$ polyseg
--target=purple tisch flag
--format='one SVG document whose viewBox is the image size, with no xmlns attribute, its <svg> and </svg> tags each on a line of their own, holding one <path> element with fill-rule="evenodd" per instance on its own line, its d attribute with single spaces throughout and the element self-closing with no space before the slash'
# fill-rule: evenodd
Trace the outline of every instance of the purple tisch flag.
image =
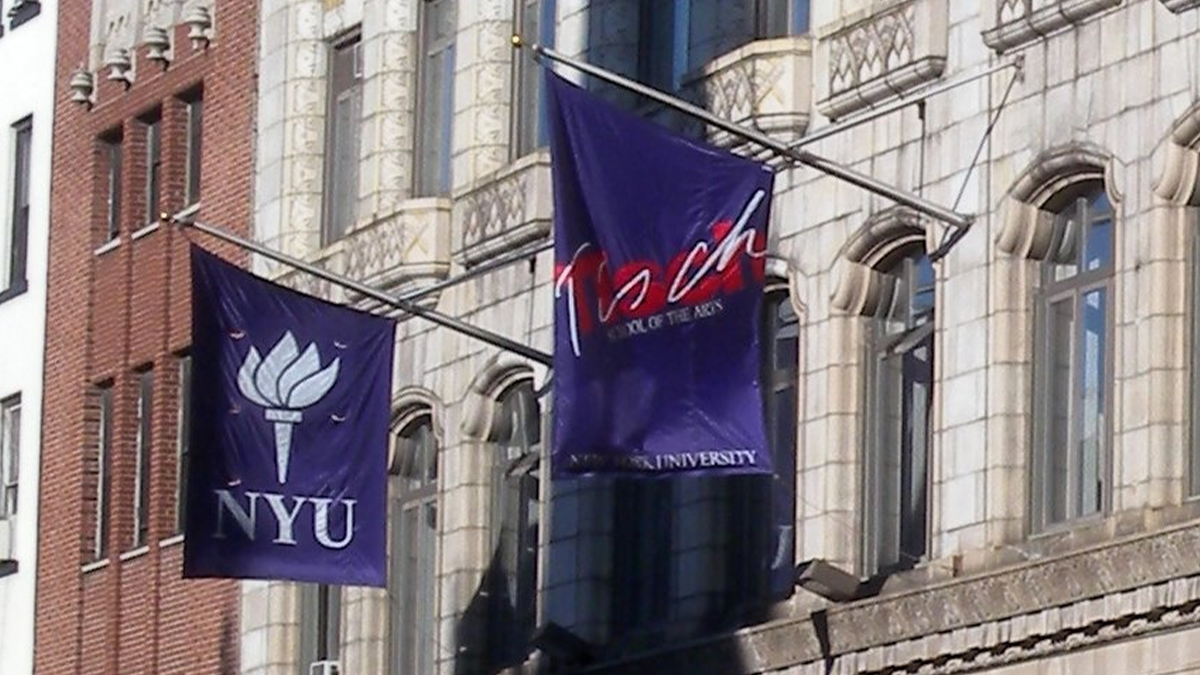
<svg viewBox="0 0 1200 675">
<path fill-rule="evenodd" d="M 394 326 L 393 321 L 336 305 L 264 281 L 194 246 L 191 251 L 193 288 L 192 411 L 183 576 L 277 579 L 384 587 L 386 579 L 386 481 Z"/>
<path fill-rule="evenodd" d="M 635 475 L 772 473 L 772 463 L 766 440 L 760 383 L 759 320 L 763 298 L 767 232 L 774 173 L 764 165 L 683 137 L 618 109 L 547 71 L 554 193 L 555 283 L 554 425 L 552 467 L 554 476 L 597 474 Z"/>
</svg>

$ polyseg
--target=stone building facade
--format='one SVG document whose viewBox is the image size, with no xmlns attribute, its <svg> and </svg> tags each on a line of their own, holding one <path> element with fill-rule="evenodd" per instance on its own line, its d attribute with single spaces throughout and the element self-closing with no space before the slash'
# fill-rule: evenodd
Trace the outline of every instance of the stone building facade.
<svg viewBox="0 0 1200 675">
<path fill-rule="evenodd" d="M 811 143 L 807 149 L 976 217 L 961 233 L 809 168 L 777 165 L 768 307 L 768 406 L 780 475 L 768 482 L 551 482 L 545 478 L 549 379 L 545 369 L 415 319 L 402 318 L 397 346 L 390 524 L 392 573 L 387 591 L 256 582 L 241 585 L 241 670 L 247 675 L 297 673 L 338 663 L 342 673 L 492 673 L 510 669 L 626 673 L 1200 673 L 1200 582 L 1196 421 L 1196 206 L 1200 161 L 1200 3 L 1162 0 L 832 0 L 822 3 L 598 0 L 267 0 L 261 4 L 254 235 L 273 246 L 549 351 L 553 308 L 550 179 L 533 64 L 508 42 L 513 31 L 699 101 L 720 115 L 792 141 L 906 96 L 909 107 Z M 793 564 L 817 559 L 863 580 L 853 599 L 833 603 L 791 585 Z M 334 300 L 370 306 L 361 299 L 258 261 L 258 270 Z M 683 129 L 696 126 L 599 84 L 601 95 Z M 934 96 L 922 91 L 1004 63 L 1020 63 Z M 530 646 L 536 628 L 554 623 L 588 644 L 559 639 Z M 712 141 L 755 153 L 729 135 L 712 134 Z M 518 262 L 492 270 L 487 263 L 511 254 Z"/>
<path fill-rule="evenodd" d="M 182 580 L 181 477 L 186 471 L 190 320 L 187 233 L 161 223 L 159 214 L 199 203 L 200 214 L 248 230 L 252 168 L 255 50 L 258 26 L 253 5 L 229 0 L 99 0 L 59 4 L 49 268 L 40 526 L 34 661 L 38 673 L 228 673 L 237 669 L 237 587 L 234 582 Z"/>
</svg>

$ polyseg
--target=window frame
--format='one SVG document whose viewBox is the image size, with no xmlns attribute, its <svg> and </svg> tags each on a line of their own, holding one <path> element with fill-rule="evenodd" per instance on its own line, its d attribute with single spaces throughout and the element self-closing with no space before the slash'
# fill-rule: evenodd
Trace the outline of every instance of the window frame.
<svg viewBox="0 0 1200 675">
<path fill-rule="evenodd" d="M 418 197 L 448 196 L 453 189 L 453 118 L 455 71 L 457 63 L 457 22 L 459 9 L 457 0 L 418 0 L 416 93 L 414 109 L 414 149 L 413 196 Z M 429 21 L 433 11 L 429 6 L 443 3 L 450 8 L 455 29 L 450 31 L 448 36 L 431 39 Z M 426 90 L 430 77 L 431 63 L 439 55 L 445 59 L 440 65 L 448 71 L 442 74 L 441 89 L 437 92 L 438 108 L 441 113 L 436 120 L 426 120 L 434 95 Z M 427 174 L 420 169 L 425 165 L 424 157 L 429 147 L 437 147 L 437 175 Z M 435 144 L 427 139 L 438 139 Z M 437 129 L 426 128 L 437 125 Z"/>
<path fill-rule="evenodd" d="M 1039 263 L 1034 315 L 1033 418 L 1030 460 L 1030 532 L 1035 535 L 1071 529 L 1080 523 L 1102 518 L 1111 510 L 1114 478 L 1113 471 L 1115 359 L 1113 352 L 1115 329 L 1115 293 L 1118 215 L 1103 181 L 1087 181 L 1061 193 L 1056 201 L 1062 206 L 1048 208 L 1054 215 L 1054 230 L 1046 259 Z M 1104 417 L 1100 437 L 1103 447 L 1098 451 L 1096 473 L 1100 482 L 1094 512 L 1073 512 L 1072 507 L 1082 493 L 1074 487 L 1079 469 L 1074 462 L 1083 456 L 1076 445 L 1081 441 L 1077 416 L 1083 397 L 1079 377 L 1082 367 L 1077 348 L 1086 326 L 1082 319 L 1082 298 L 1095 291 L 1103 291 L 1105 307 L 1102 388 Z M 1071 392 L 1067 417 L 1068 428 L 1066 510 L 1062 518 L 1057 519 L 1050 513 L 1053 497 L 1051 464 L 1055 459 L 1051 445 L 1049 381 L 1051 357 L 1049 314 L 1051 306 L 1069 300 L 1072 306 L 1072 334 L 1068 368 Z M 1053 279 L 1055 267 L 1064 263 L 1053 260 L 1068 233 L 1072 206 L 1081 222 L 1085 222 L 1084 233 L 1095 223 L 1107 220 L 1110 228 L 1109 258 L 1103 267 L 1093 270 L 1083 269 L 1088 240 L 1083 233 L 1074 262 L 1080 268 L 1075 274 L 1060 280 Z M 1103 197 L 1109 209 L 1098 215 L 1089 208 L 1089 196 Z"/>
<path fill-rule="evenodd" d="M 142 118 L 141 123 L 144 143 L 143 186 L 143 226 L 148 227 L 158 223 L 160 219 L 162 203 L 162 170 L 163 158 L 162 151 L 163 129 L 163 118 L 161 110 L 157 110 Z"/>
<path fill-rule="evenodd" d="M 184 206 L 193 206 L 201 202 L 204 103 L 203 92 L 197 91 L 183 99 L 185 114 L 185 151 L 184 174 Z"/>
<path fill-rule="evenodd" d="M 103 155 L 102 162 L 105 184 L 105 225 L 104 236 L 100 244 L 106 244 L 120 239 L 122 210 L 123 169 L 122 164 L 124 156 L 123 137 L 120 130 L 100 137 L 99 142 Z"/>
<path fill-rule="evenodd" d="M 811 0 L 750 0 L 754 39 L 771 39 L 808 34 L 811 30 Z M 772 19 L 775 12 L 781 12 L 785 26 L 783 31 Z"/>
<path fill-rule="evenodd" d="M 536 627 L 540 584 L 539 564 L 541 532 L 543 527 L 540 467 L 543 446 L 542 427 L 544 413 L 531 379 L 523 378 L 507 385 L 495 399 L 493 430 L 487 443 L 491 457 L 489 493 L 489 547 L 491 551 L 491 565 L 502 559 L 506 532 L 516 531 L 516 538 L 508 542 L 515 550 L 516 568 L 511 574 L 517 596 L 511 605 L 500 606 L 497 600 L 504 597 L 501 586 L 510 580 L 493 566 L 488 571 L 491 582 L 487 607 L 487 662 L 494 666 L 512 665 L 524 659 L 528 652 L 526 645 Z M 514 401 L 515 413 L 521 416 L 524 427 L 517 429 L 504 429 L 504 416 L 511 396 Z M 517 528 L 511 528 L 505 518 L 513 513 L 508 508 L 510 496 L 516 499 Z M 527 433 L 522 439 L 503 438 L 506 431 Z M 501 617 L 499 612 L 511 608 L 517 616 Z M 531 534 L 529 526 L 531 522 L 537 524 Z M 511 457 L 514 448 L 522 453 Z M 497 630 L 498 625 L 506 626 L 508 630 Z"/>
<path fill-rule="evenodd" d="M 153 436 L 153 369 L 149 367 L 134 372 L 137 394 L 135 409 L 135 454 L 133 495 L 133 527 L 131 543 L 131 549 L 138 549 L 148 544 L 150 531 L 150 505 L 152 472 Z"/>
<path fill-rule="evenodd" d="M 313 663 L 325 661 L 340 661 L 342 649 L 342 598 L 341 587 L 336 585 L 305 583 L 300 586 L 299 608 L 300 623 L 297 643 L 298 657 L 301 675 L 309 673 Z"/>
<path fill-rule="evenodd" d="M 357 224 L 361 175 L 360 171 L 364 80 L 363 46 L 361 29 L 357 27 L 327 45 L 326 121 L 323 154 L 323 191 L 321 229 L 321 246 L 328 246 L 345 237 Z M 353 129 L 338 123 L 338 109 L 347 102 L 350 107 Z M 348 195 L 338 190 L 341 182 L 354 184 Z M 347 65 L 349 72 L 342 72 Z"/>
<path fill-rule="evenodd" d="M 21 443 L 20 439 L 22 403 L 21 393 L 17 393 L 0 400 L 0 520 L 17 516 L 19 509 L 19 476 Z M 15 426 L 15 432 L 10 428 Z"/>
<path fill-rule="evenodd" d="M 3 252 L 6 259 L 2 267 L 4 279 L 0 279 L 0 302 L 21 294 L 28 289 L 28 241 L 32 203 L 31 198 L 33 139 L 33 115 L 28 115 L 11 125 L 9 133 L 13 146 L 11 157 L 10 199 L 8 227 L 4 233 Z"/>
<path fill-rule="evenodd" d="M 95 529 L 93 533 L 93 559 L 99 561 L 107 558 L 109 554 L 110 539 L 108 531 L 111 515 L 112 449 L 113 411 L 113 387 L 110 381 L 97 386 L 98 425 L 97 430 L 97 492 L 95 506 Z"/>
<path fill-rule="evenodd" d="M 175 524 L 174 529 L 176 534 L 183 533 L 186 524 L 188 489 L 188 476 L 190 464 L 190 441 L 192 414 L 192 398 L 191 394 L 192 374 L 192 359 L 190 354 L 185 353 L 178 356 L 178 393 L 176 455 L 176 493 L 174 518 Z"/>
<path fill-rule="evenodd" d="M 436 639 L 421 632 L 423 627 L 431 630 L 436 621 L 438 530 L 438 519 L 440 512 L 438 463 L 440 446 L 430 408 L 424 408 L 404 417 L 393 437 L 395 448 L 394 486 L 389 502 L 392 541 L 389 550 L 389 575 L 388 672 L 396 675 L 431 672 L 437 660 Z M 406 554 L 408 517 L 413 511 L 418 528 L 432 528 L 432 539 L 426 542 L 420 538 L 420 529 L 411 538 L 419 549 L 410 556 Z M 416 459 L 420 465 L 410 467 L 407 443 L 412 443 L 414 433 L 426 434 L 419 441 L 428 444 L 419 449 Z M 409 468 L 416 471 L 416 485 L 412 485 Z"/>
<path fill-rule="evenodd" d="M 910 245 L 897 250 L 874 267 L 890 282 L 886 299 L 869 320 L 865 372 L 864 419 L 866 424 L 862 476 L 862 571 L 868 575 L 885 575 L 915 567 L 928 559 L 933 536 L 932 515 L 934 409 L 936 398 L 936 318 L 939 305 L 937 271 L 922 245 Z M 911 439 L 913 426 L 911 390 L 923 383 L 929 388 L 925 395 L 923 447 L 918 455 Z M 921 461 L 923 494 L 917 496 L 912 490 L 917 484 L 915 462 Z M 927 285 L 920 285 L 921 267 L 927 264 L 932 275 Z M 926 307 L 918 303 L 918 296 L 931 291 L 933 301 Z M 919 509 L 913 501 L 923 499 L 919 520 L 911 517 Z M 923 366 L 920 373 L 910 371 L 911 360 Z M 923 348 L 927 352 L 924 358 L 913 354 Z M 884 480 L 895 492 L 889 496 Z M 889 509 L 895 507 L 895 514 L 889 520 Z M 888 324 L 900 324 L 897 330 Z"/>
<path fill-rule="evenodd" d="M 548 129 L 545 92 L 541 69 L 536 62 L 530 50 L 513 50 L 509 161 L 514 161 L 546 146 L 548 142 Z M 542 46 L 553 47 L 555 42 L 557 19 L 557 0 L 513 0 L 513 35 L 523 35 L 527 39 L 536 39 Z M 536 17 L 536 35 L 530 37 L 526 21 L 532 8 Z"/>
</svg>

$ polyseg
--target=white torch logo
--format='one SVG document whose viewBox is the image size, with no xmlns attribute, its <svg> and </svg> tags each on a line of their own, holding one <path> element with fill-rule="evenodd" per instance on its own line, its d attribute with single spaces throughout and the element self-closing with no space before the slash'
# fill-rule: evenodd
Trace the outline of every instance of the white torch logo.
<svg viewBox="0 0 1200 675">
<path fill-rule="evenodd" d="M 251 347 L 238 373 L 238 387 L 243 395 L 256 404 L 263 407 L 265 419 L 274 423 L 278 481 L 282 484 L 287 482 L 293 426 L 303 420 L 301 410 L 316 403 L 330 391 L 338 377 L 340 358 L 336 358 L 322 370 L 320 363 L 320 355 L 315 343 L 310 343 L 302 354 L 299 350 L 295 338 L 289 330 L 263 359 L 255 347 Z"/>
</svg>

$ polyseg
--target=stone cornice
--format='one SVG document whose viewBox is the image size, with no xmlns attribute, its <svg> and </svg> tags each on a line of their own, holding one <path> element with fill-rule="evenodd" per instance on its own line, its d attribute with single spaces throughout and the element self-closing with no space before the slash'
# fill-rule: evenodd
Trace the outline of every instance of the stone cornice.
<svg viewBox="0 0 1200 675">
<path fill-rule="evenodd" d="M 1067 26 L 1080 23 L 1104 11 L 1121 5 L 1124 0 L 1064 0 L 1036 3 L 1031 0 L 987 0 L 984 5 L 985 19 L 988 27 L 982 33 L 984 42 L 994 50 L 1001 52 L 1023 45 Z"/>
<path fill-rule="evenodd" d="M 1051 651 L 1061 651 L 1131 634 L 1195 622 L 1200 592 L 1200 525 L 1194 523 L 1149 534 L 1136 536 L 968 578 L 963 578 L 849 605 L 832 607 L 821 613 L 779 621 L 617 663 L 594 667 L 586 672 L 633 675 L 668 672 L 717 673 L 736 667 L 739 672 L 760 672 L 839 660 L 838 672 L 887 672 L 931 663 L 939 673 L 979 667 L 979 661 L 1009 662 Z"/>
<path fill-rule="evenodd" d="M 1188 10 L 1200 7 L 1200 0 L 1160 0 L 1165 7 L 1171 11 L 1177 13 L 1181 13 Z"/>
</svg>

